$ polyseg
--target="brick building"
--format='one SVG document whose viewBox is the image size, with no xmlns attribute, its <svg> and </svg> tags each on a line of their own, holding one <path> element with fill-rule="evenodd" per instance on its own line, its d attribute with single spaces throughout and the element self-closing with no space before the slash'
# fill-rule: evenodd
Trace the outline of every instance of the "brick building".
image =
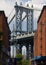
<svg viewBox="0 0 46 65">
<path fill-rule="evenodd" d="M 7 64 L 5 63 L 9 58 L 10 57 L 9 54 L 9 44 L 10 34 L 10 30 L 8 25 L 7 18 L 5 15 L 4 11 L 0 11 L 0 64 L 2 65 L 6 64 L 5 65 Z M 4 64 L 2 64 L 3 62 L 4 60 Z"/>
<path fill-rule="evenodd" d="M 42 11 L 38 20 L 37 26 L 37 30 L 35 34 L 34 43 L 34 56 L 46 56 L 46 6 L 44 6 Z"/>
<path fill-rule="evenodd" d="M 41 57 L 42 59 L 42 61 L 44 57 L 44 60 L 45 61 L 46 61 L 45 58 L 46 58 L 46 6 L 44 6 L 39 17 L 37 24 L 37 30 L 34 37 L 34 57 L 37 57 L 37 61 L 39 58 L 39 61 Z M 44 63 L 44 65 L 46 65 L 46 64 L 44 61 Z M 42 64 L 41 63 L 41 65 L 42 65 Z"/>
<path fill-rule="evenodd" d="M 7 48 L 9 44 L 10 34 L 10 30 L 8 25 L 7 18 L 5 15 L 4 11 L 0 11 L 0 42 L 2 40 L 3 41 L 3 45 Z"/>
</svg>

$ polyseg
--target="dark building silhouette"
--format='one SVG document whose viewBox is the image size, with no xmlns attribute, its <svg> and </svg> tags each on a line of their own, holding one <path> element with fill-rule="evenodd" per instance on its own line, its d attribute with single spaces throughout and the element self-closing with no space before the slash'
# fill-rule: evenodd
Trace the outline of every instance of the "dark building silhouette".
<svg viewBox="0 0 46 65">
<path fill-rule="evenodd" d="M 10 30 L 8 25 L 7 18 L 5 15 L 4 11 L 0 11 L 0 33 L 2 33 L 0 36 L 0 40 L 4 41 L 3 42 L 3 45 L 7 48 L 8 48 L 10 36 Z"/>
<path fill-rule="evenodd" d="M 9 62 L 7 62 L 10 57 L 9 53 L 10 49 L 9 43 L 10 45 L 9 41 L 10 37 L 10 30 L 8 25 L 7 18 L 5 15 L 4 11 L 0 11 L 0 63 L 1 65 L 5 65 Z"/>
</svg>

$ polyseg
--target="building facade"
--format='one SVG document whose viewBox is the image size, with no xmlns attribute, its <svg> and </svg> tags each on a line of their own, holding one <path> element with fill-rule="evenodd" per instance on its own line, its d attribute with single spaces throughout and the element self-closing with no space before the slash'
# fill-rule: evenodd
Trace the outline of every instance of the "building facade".
<svg viewBox="0 0 46 65">
<path fill-rule="evenodd" d="M 2 65 L 6 64 L 5 65 L 7 64 L 5 62 L 10 58 L 9 54 L 10 48 L 9 43 L 10 45 L 9 41 L 10 37 L 10 30 L 8 25 L 7 18 L 5 15 L 4 11 L 0 11 L 0 64 Z M 3 62 L 4 60 L 4 64 L 2 64 Z"/>
<path fill-rule="evenodd" d="M 43 9 L 38 20 L 37 26 L 37 30 L 35 34 L 34 43 L 34 56 L 46 56 L 46 6 L 44 7 L 43 8 Z"/>
<path fill-rule="evenodd" d="M 8 25 L 7 18 L 5 15 L 4 11 L 0 11 L 0 33 L 2 33 L 2 35 L 0 35 L 0 39 L 3 40 L 3 43 L 6 48 L 8 47 L 9 43 L 10 34 L 10 30 Z"/>
<path fill-rule="evenodd" d="M 34 57 L 37 57 L 37 61 L 39 57 L 40 58 L 46 57 L 46 6 L 44 6 L 38 20 L 37 25 L 37 30 L 34 37 Z M 45 63 L 45 62 L 44 61 L 44 63 Z M 42 64 L 41 63 L 41 65 L 42 65 Z"/>
</svg>

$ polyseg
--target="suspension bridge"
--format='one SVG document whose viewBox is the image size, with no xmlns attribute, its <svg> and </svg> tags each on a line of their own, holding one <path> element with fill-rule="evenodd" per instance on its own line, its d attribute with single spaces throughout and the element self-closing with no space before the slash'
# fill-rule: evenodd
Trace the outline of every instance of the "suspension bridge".
<svg viewBox="0 0 46 65">
<path fill-rule="evenodd" d="M 29 8 L 29 5 L 27 4 L 27 7 L 23 6 L 22 3 L 19 6 L 16 1 L 16 5 L 14 6 L 15 12 L 11 19 L 10 19 L 10 21 L 9 21 L 9 27 L 11 25 L 11 39 L 10 39 L 11 45 L 15 45 L 16 46 L 16 50 L 17 50 L 16 53 L 22 53 L 22 48 L 23 46 L 26 46 L 26 48 L 27 50 L 26 51 L 27 51 L 27 59 L 33 58 L 34 54 L 33 52 L 34 50 L 33 49 L 35 48 L 33 47 L 34 46 L 34 34 L 35 34 L 35 30 L 33 29 L 33 23 L 34 21 L 33 21 L 33 16 L 34 16 L 33 13 L 35 9 L 36 11 L 41 11 L 40 9 L 37 9 L 37 8 L 33 8 L 33 4 L 31 8 Z M 10 16 L 12 12 L 10 13 Z M 26 28 L 26 30 L 24 30 Z M 18 49 L 18 47 L 20 48 Z M 24 23 L 23 23 L 24 22 Z M 11 24 L 12 24 L 12 25 Z"/>
</svg>

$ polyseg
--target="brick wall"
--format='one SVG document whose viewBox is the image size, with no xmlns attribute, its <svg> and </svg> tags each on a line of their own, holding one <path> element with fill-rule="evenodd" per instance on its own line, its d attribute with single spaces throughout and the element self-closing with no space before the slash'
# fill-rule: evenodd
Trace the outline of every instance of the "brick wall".
<svg viewBox="0 0 46 65">
<path fill-rule="evenodd" d="M 9 36 L 8 38 L 9 34 L 9 29 L 8 25 L 7 18 L 5 15 L 4 11 L 0 11 L 0 32 L 4 33 L 2 35 L 2 37 L 3 43 L 6 48 L 8 47 L 9 43 Z"/>
<path fill-rule="evenodd" d="M 37 26 L 37 30 L 34 37 L 34 56 L 46 56 L 46 7 L 44 6 L 42 11 L 38 20 Z"/>
</svg>

